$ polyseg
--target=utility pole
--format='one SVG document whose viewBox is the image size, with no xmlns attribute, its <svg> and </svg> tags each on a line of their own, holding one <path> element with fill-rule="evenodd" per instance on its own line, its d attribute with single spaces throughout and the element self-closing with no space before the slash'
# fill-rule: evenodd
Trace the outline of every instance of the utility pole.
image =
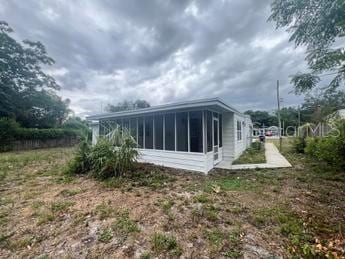
<svg viewBox="0 0 345 259">
<path fill-rule="evenodd" d="M 300 107 L 299 105 L 298 107 L 298 127 L 300 127 L 301 121 Z"/>
<path fill-rule="evenodd" d="M 277 101 L 278 109 L 277 113 L 278 119 L 279 136 L 278 134 L 279 138 L 279 149 L 281 152 L 282 146 L 282 140 L 281 129 L 281 125 L 280 108 L 280 102 L 279 85 L 279 80 L 277 80 Z"/>
</svg>

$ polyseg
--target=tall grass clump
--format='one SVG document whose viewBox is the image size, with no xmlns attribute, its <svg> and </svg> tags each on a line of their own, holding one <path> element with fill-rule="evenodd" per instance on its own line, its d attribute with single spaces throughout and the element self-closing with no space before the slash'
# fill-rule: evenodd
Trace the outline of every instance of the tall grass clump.
<svg viewBox="0 0 345 259">
<path fill-rule="evenodd" d="M 134 140 L 127 130 L 123 130 L 117 127 L 116 129 L 98 140 L 97 144 L 92 147 L 84 140 L 80 145 L 75 156 L 68 166 L 67 172 L 71 174 L 82 174 L 89 173 L 96 178 L 103 179 L 120 176 L 131 169 L 136 161 L 138 154 L 135 141 Z"/>
</svg>

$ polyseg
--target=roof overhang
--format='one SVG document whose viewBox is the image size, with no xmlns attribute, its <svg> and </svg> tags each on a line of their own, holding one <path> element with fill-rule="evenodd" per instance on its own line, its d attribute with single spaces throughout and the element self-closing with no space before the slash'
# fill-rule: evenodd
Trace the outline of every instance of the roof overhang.
<svg viewBox="0 0 345 259">
<path fill-rule="evenodd" d="M 154 113 L 175 111 L 182 110 L 201 108 L 205 109 L 206 108 L 212 109 L 221 112 L 233 112 L 237 114 L 244 115 L 240 112 L 234 108 L 228 105 L 219 98 L 213 98 L 209 99 L 205 99 L 190 101 L 174 103 L 162 105 L 155 106 L 147 108 L 138 109 L 126 111 L 98 114 L 85 117 L 88 120 L 97 120 L 111 118 L 127 117 L 132 116 L 149 114 Z"/>
</svg>

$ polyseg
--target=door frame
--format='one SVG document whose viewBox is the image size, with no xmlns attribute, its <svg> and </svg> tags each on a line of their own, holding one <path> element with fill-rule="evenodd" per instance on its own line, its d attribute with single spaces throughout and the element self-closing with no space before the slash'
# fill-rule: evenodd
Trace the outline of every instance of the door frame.
<svg viewBox="0 0 345 259">
<path fill-rule="evenodd" d="M 219 129 L 220 131 L 219 122 L 219 118 L 216 117 L 212 115 L 212 141 L 213 159 L 213 163 L 214 165 L 220 162 L 219 147 Z M 217 122 L 217 145 L 215 145 L 214 140 L 215 136 L 214 132 L 215 133 L 214 129 L 215 121 Z"/>
</svg>

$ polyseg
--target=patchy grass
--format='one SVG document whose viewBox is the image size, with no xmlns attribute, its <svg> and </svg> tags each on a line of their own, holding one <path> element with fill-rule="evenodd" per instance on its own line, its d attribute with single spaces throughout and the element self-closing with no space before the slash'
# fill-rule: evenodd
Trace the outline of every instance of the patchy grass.
<svg viewBox="0 0 345 259">
<path fill-rule="evenodd" d="M 85 191 L 79 188 L 75 188 L 77 189 L 65 189 L 60 192 L 60 195 L 64 197 L 70 197 L 84 192 Z"/>
<path fill-rule="evenodd" d="M 137 257 L 146 258 L 173 258 L 181 256 L 188 258 L 233 258 L 244 257 L 323 258 L 331 253 L 335 257 L 345 256 L 343 251 L 345 227 L 344 213 L 345 209 L 345 176 L 343 172 L 335 172 L 302 154 L 295 154 L 290 148 L 289 143 L 284 143 L 282 152 L 293 165 L 292 168 L 265 170 L 229 171 L 217 169 L 207 175 L 144 164 L 137 164 L 133 170 L 122 177 L 100 182 L 86 176 L 75 177 L 64 174 L 64 168 L 74 150 L 62 148 L 0 154 L 0 258 L 90 257 L 129 258 Z"/>
<path fill-rule="evenodd" d="M 207 194 L 203 193 L 199 193 L 201 194 L 197 194 L 194 198 L 195 201 L 198 202 L 203 203 L 207 203 L 209 202 L 209 198 Z"/>
<path fill-rule="evenodd" d="M 265 149 L 263 145 L 257 145 L 257 143 L 253 143 L 253 146 L 246 149 L 240 157 L 234 161 L 233 162 L 232 164 L 256 164 L 265 163 L 266 161 L 265 153 Z"/>
<path fill-rule="evenodd" d="M 113 207 L 108 203 L 102 202 L 101 204 L 97 205 L 93 212 L 94 214 L 98 216 L 100 220 L 104 220 L 105 219 L 113 216 L 116 212 L 115 208 Z"/>
<path fill-rule="evenodd" d="M 140 232 L 140 230 L 136 223 L 132 220 L 130 219 L 128 210 L 126 210 L 120 214 L 117 220 L 113 225 L 113 229 L 116 231 L 126 235 L 130 233 L 136 232 Z"/>
<path fill-rule="evenodd" d="M 51 205 L 51 210 L 53 213 L 66 212 L 69 208 L 70 207 L 74 205 L 75 203 L 76 202 L 66 201 L 56 201 L 58 202 L 53 202 Z"/>
<path fill-rule="evenodd" d="M 112 240 L 113 236 L 113 233 L 111 229 L 109 228 L 102 230 L 98 233 L 98 241 L 102 242 L 103 243 L 108 243 Z"/>
<path fill-rule="evenodd" d="M 182 254 L 182 250 L 178 244 L 175 237 L 163 234 L 164 233 L 155 233 L 151 239 L 152 250 L 157 254 L 166 254 L 172 256 L 179 256 Z"/>
</svg>

